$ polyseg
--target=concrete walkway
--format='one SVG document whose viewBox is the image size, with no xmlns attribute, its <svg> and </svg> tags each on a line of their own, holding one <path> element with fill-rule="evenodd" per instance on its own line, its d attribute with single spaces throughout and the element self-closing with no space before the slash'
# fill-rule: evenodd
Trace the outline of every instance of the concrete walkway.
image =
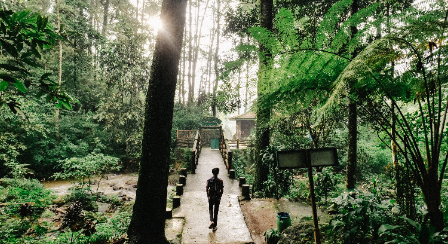
<svg viewBox="0 0 448 244">
<path fill-rule="evenodd" d="M 209 148 L 203 148 L 199 160 L 195 174 L 188 174 L 187 181 L 181 201 L 180 207 L 174 210 L 173 217 L 184 217 L 186 222 L 182 234 L 182 243 L 187 244 L 193 243 L 197 244 L 220 243 L 234 244 L 253 243 L 251 236 L 245 222 L 238 200 L 238 196 L 242 194 L 238 184 L 238 180 L 233 180 L 229 179 L 225 165 L 218 150 L 212 150 Z M 224 181 L 224 193 L 221 200 L 220 209 L 218 216 L 218 224 L 216 232 L 207 228 L 210 224 L 207 198 L 206 191 L 206 183 L 207 179 L 213 176 L 211 170 L 216 167 L 220 168 L 220 174 L 217 176 Z"/>
</svg>

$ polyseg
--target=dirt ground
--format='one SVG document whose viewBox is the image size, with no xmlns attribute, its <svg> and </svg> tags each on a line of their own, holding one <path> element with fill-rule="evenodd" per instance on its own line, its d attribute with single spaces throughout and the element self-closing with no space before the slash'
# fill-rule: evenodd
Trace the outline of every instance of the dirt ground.
<svg viewBox="0 0 448 244">
<path fill-rule="evenodd" d="M 275 199 L 253 199 L 248 201 L 240 201 L 241 209 L 245 218 L 246 224 L 251 234 L 253 240 L 255 244 L 259 244 L 266 243 L 264 237 L 264 233 L 268 230 L 272 228 L 276 228 L 276 215 L 278 210 L 276 208 Z"/>
<path fill-rule="evenodd" d="M 276 227 L 277 212 L 287 212 L 290 214 L 292 225 L 298 222 L 302 217 L 312 217 L 312 211 L 311 206 L 306 203 L 298 202 L 293 202 L 283 199 L 278 200 L 270 198 L 262 199 L 258 198 L 254 198 L 248 201 L 244 200 L 240 201 L 241 210 L 245 218 L 246 224 L 251 234 L 253 240 L 255 244 L 265 244 L 266 242 L 263 234 L 268 230 Z M 328 221 L 329 216 L 318 209 L 319 222 L 324 222 Z"/>
</svg>

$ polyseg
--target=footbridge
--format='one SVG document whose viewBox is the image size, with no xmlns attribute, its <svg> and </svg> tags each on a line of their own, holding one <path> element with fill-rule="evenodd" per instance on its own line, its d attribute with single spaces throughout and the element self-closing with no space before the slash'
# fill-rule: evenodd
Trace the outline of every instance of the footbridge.
<svg viewBox="0 0 448 244">
<path fill-rule="evenodd" d="M 228 144 L 225 139 L 224 133 L 220 129 L 219 143 L 218 148 L 212 150 L 212 143 L 218 143 L 216 140 L 207 142 L 203 141 L 207 136 L 203 133 L 204 129 L 196 132 L 191 153 L 191 174 L 187 175 L 183 189 L 183 193 L 180 199 L 180 206 L 173 210 L 173 217 L 178 218 L 185 218 L 185 223 L 182 233 L 182 243 L 188 244 L 229 243 L 235 244 L 246 243 L 253 243 L 252 239 L 240 208 L 238 197 L 241 197 L 241 189 L 232 169 L 232 152 Z M 213 168 L 219 168 L 220 172 L 218 176 L 224 183 L 224 193 L 222 197 L 218 217 L 217 229 L 213 230 L 208 228 L 210 224 L 208 206 L 208 202 L 206 192 L 206 182 L 208 178 L 213 177 L 211 172 Z"/>
</svg>

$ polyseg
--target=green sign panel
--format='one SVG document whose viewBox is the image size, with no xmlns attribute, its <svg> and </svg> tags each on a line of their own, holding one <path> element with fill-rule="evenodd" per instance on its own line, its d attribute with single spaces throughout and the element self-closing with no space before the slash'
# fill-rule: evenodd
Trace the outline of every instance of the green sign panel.
<svg viewBox="0 0 448 244">
<path fill-rule="evenodd" d="M 211 141 L 211 149 L 219 149 L 219 139 L 215 138 L 212 138 Z"/>
</svg>

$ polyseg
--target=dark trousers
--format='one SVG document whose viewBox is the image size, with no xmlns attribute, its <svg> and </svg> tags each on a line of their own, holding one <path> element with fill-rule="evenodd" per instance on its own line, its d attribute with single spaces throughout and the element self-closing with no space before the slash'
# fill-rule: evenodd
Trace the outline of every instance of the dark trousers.
<svg viewBox="0 0 448 244">
<path fill-rule="evenodd" d="M 216 224 L 217 224 L 219 208 L 220 200 L 220 198 L 216 198 L 210 197 L 209 202 L 209 207 L 210 221 L 215 223 Z"/>
</svg>

